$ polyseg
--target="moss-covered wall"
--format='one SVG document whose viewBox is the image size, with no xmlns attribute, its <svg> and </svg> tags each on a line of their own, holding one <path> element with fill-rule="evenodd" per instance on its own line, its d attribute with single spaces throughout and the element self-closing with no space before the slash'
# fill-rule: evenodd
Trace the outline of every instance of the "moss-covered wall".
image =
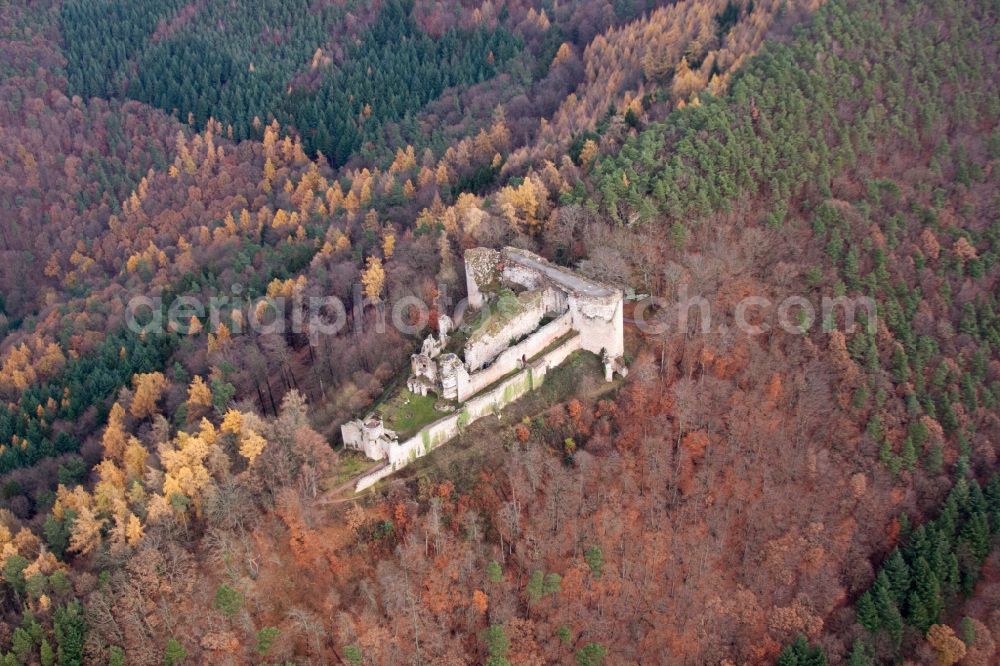
<svg viewBox="0 0 1000 666">
<path fill-rule="evenodd" d="M 473 309 L 480 309 L 488 295 L 498 289 L 500 284 L 498 265 L 500 258 L 500 252 L 487 248 L 473 248 L 466 251 L 464 256 L 465 262 L 467 289 L 469 304 Z"/>
<path fill-rule="evenodd" d="M 580 348 L 579 336 L 574 336 L 561 345 L 533 361 L 529 367 L 470 399 L 463 404 L 461 410 L 453 413 L 426 426 L 414 436 L 392 447 L 387 467 L 389 471 L 380 469 L 361 478 L 356 485 L 356 491 L 360 491 L 372 485 L 392 472 L 401 468 L 413 460 L 426 454 L 457 436 L 464 427 L 480 418 L 492 415 L 529 392 L 536 389 L 542 385 L 548 369 L 562 363 L 569 354 Z"/>
</svg>

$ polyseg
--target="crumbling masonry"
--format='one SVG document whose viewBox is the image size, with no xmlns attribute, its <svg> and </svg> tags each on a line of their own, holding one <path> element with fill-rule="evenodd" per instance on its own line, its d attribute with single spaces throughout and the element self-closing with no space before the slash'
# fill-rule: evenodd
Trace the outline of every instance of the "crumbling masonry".
<svg viewBox="0 0 1000 666">
<path fill-rule="evenodd" d="M 419 352 L 411 356 L 411 375 L 406 388 L 420 395 L 433 393 L 457 406 L 454 413 L 431 424 L 403 443 L 373 415 L 341 426 L 345 447 L 362 451 L 370 458 L 387 462 L 358 482 L 358 491 L 454 436 L 466 423 L 501 407 L 539 384 L 548 369 L 560 363 L 573 351 L 584 349 L 602 357 L 607 382 L 617 373 L 624 375 L 623 298 L 622 291 L 583 277 L 528 251 L 508 247 L 499 251 L 486 248 L 474 248 L 464 253 L 470 316 L 475 315 L 475 324 L 459 354 L 447 350 L 453 324 L 449 316 L 440 317 L 438 337 L 428 336 Z"/>
</svg>

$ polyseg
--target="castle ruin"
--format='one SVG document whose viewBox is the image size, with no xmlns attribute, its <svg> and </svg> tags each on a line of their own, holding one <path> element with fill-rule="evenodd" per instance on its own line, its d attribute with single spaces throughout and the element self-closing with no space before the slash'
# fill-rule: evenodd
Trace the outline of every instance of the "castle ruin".
<svg viewBox="0 0 1000 666">
<path fill-rule="evenodd" d="M 610 382 L 616 372 L 624 377 L 623 291 L 591 280 L 528 251 L 509 247 L 499 250 L 478 247 L 464 253 L 469 308 L 459 332 L 465 335 L 464 344 L 451 346 L 453 321 L 445 315 L 438 320 L 438 336 L 429 335 L 418 352 L 411 356 L 411 374 L 406 384 L 410 391 L 423 397 L 432 393 L 455 406 L 454 413 L 426 427 L 417 436 L 403 443 L 374 414 L 342 425 L 344 447 L 364 452 L 369 458 L 387 461 L 378 478 L 445 441 L 471 420 L 498 409 L 541 381 L 546 371 L 577 350 L 591 351 L 603 360 L 605 380 Z"/>
</svg>

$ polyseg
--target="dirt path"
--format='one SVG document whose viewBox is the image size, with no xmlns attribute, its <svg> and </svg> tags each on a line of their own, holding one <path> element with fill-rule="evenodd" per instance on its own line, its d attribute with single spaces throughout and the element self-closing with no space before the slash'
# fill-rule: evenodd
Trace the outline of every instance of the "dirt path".
<svg viewBox="0 0 1000 666">
<path fill-rule="evenodd" d="M 360 493 L 354 493 L 353 489 L 360 477 L 382 467 L 378 466 L 366 470 L 354 476 L 337 486 L 325 492 L 321 498 L 316 501 L 316 505 L 323 506 L 353 501 L 370 493 L 374 486 Z M 385 484 L 391 483 L 392 479 L 388 479 L 382 483 Z"/>
</svg>

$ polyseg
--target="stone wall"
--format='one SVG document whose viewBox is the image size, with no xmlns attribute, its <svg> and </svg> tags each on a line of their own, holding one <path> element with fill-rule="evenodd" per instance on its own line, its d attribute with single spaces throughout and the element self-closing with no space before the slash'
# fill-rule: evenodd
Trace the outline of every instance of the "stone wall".
<svg viewBox="0 0 1000 666">
<path fill-rule="evenodd" d="M 356 482 L 355 491 L 359 492 L 373 485 L 382 479 L 390 475 L 396 470 L 388 463 L 384 463 L 362 475 Z"/>
<path fill-rule="evenodd" d="M 341 435 L 345 447 L 357 450 L 363 450 L 362 423 L 360 420 L 352 420 L 341 425 Z"/>
<path fill-rule="evenodd" d="M 513 261 L 508 261 L 504 263 L 502 277 L 505 282 L 519 285 L 527 289 L 539 289 L 543 284 L 542 276 L 538 271 L 528 267 L 523 266 Z"/>
<path fill-rule="evenodd" d="M 504 282 L 517 284 L 529 289 L 542 290 L 544 295 L 543 300 L 549 310 L 562 311 L 567 307 L 573 314 L 573 328 L 581 334 L 583 348 L 598 354 L 605 350 L 613 359 L 624 354 L 623 323 L 623 294 L 621 290 L 590 280 L 563 267 L 558 266 L 531 252 L 514 248 L 505 248 L 501 254 L 502 278 Z"/>
<path fill-rule="evenodd" d="M 548 371 L 564 362 L 570 354 L 580 349 L 580 336 L 573 336 L 560 346 L 548 352 L 532 362 L 524 369 L 490 389 L 475 396 L 462 405 L 460 411 L 448 415 L 426 426 L 412 438 L 391 447 L 387 464 L 369 472 L 358 479 L 355 488 L 357 492 L 367 488 L 416 459 L 423 456 L 457 436 L 465 427 L 478 419 L 492 415 L 498 415 L 503 408 L 543 384 Z"/>
<path fill-rule="evenodd" d="M 458 385 L 458 400 L 464 401 L 519 367 L 519 361 L 530 359 L 554 342 L 572 330 L 573 318 L 571 313 L 565 313 L 539 329 L 520 343 L 508 348 L 498 355 L 490 366 L 472 374 L 467 377 L 460 377 Z"/>
<path fill-rule="evenodd" d="M 464 347 L 464 360 L 470 372 L 474 372 L 483 367 L 508 348 L 511 342 L 529 334 L 536 329 L 546 313 L 545 302 L 540 292 L 525 292 L 518 297 L 516 307 L 520 309 L 508 319 L 505 313 L 495 312 L 482 324 L 480 329 L 474 332 Z M 489 330 L 499 326 L 499 330 Z"/>
<path fill-rule="evenodd" d="M 541 356 L 530 364 L 530 367 L 533 371 L 535 377 L 544 377 L 548 371 L 562 364 L 570 354 L 583 349 L 581 339 L 579 335 L 569 338 L 565 343 Z"/>
<path fill-rule="evenodd" d="M 499 413 L 504 407 L 542 384 L 549 370 L 561 364 L 571 353 L 583 349 L 603 356 L 608 380 L 616 369 L 623 374 L 623 293 L 619 289 L 590 280 L 528 251 L 509 247 L 499 252 L 484 248 L 469 249 L 465 254 L 466 278 L 470 306 L 475 309 L 483 307 L 487 294 L 496 294 L 505 283 L 519 285 L 528 290 L 517 297 L 522 309 L 512 314 L 488 320 L 471 336 L 464 349 L 465 364 L 453 353 L 442 354 L 436 367 L 443 397 L 461 402 L 459 410 L 430 424 L 406 441 L 386 443 L 387 463 L 359 477 L 355 488 L 360 491 L 457 436 L 465 426 L 480 418 Z M 423 349 L 424 358 L 414 358 L 412 381 L 431 381 L 430 360 L 437 356 Z M 539 329 L 538 324 L 546 313 L 560 313 L 556 319 Z M 344 439 L 358 445 L 358 433 L 347 428 Z M 511 341 L 528 336 L 516 345 L 508 347 Z M 544 351 L 561 339 L 558 347 Z"/>
<path fill-rule="evenodd" d="M 582 348 L 599 355 L 605 350 L 614 358 L 621 356 L 624 352 L 623 321 L 623 304 L 621 291 L 615 291 L 611 296 L 587 296 L 573 293 L 569 297 L 569 308 L 573 318 L 573 328 L 580 333 L 582 340 Z"/>
<path fill-rule="evenodd" d="M 459 401 L 459 387 L 468 381 L 468 373 L 464 365 L 457 355 L 453 353 L 446 353 L 441 356 L 439 362 L 439 376 L 442 393 L 442 397 L 447 400 Z"/>
<path fill-rule="evenodd" d="M 357 419 L 341 424 L 341 435 L 345 448 L 352 449 L 364 452 L 366 456 L 374 460 L 378 460 L 385 457 L 388 448 L 396 438 L 396 434 L 392 431 L 385 428 L 381 419 L 371 414 L 362 419 Z"/>
<path fill-rule="evenodd" d="M 560 289 L 550 288 L 544 288 L 542 292 L 543 303 L 547 313 L 564 313 L 569 309 L 568 294 Z"/>
<path fill-rule="evenodd" d="M 482 307 L 484 300 L 483 292 L 492 290 L 497 285 L 498 279 L 497 267 L 500 257 L 500 252 L 487 248 L 473 248 L 465 251 L 464 258 L 466 273 L 467 292 L 469 305 L 474 309 L 478 309 Z"/>
</svg>

